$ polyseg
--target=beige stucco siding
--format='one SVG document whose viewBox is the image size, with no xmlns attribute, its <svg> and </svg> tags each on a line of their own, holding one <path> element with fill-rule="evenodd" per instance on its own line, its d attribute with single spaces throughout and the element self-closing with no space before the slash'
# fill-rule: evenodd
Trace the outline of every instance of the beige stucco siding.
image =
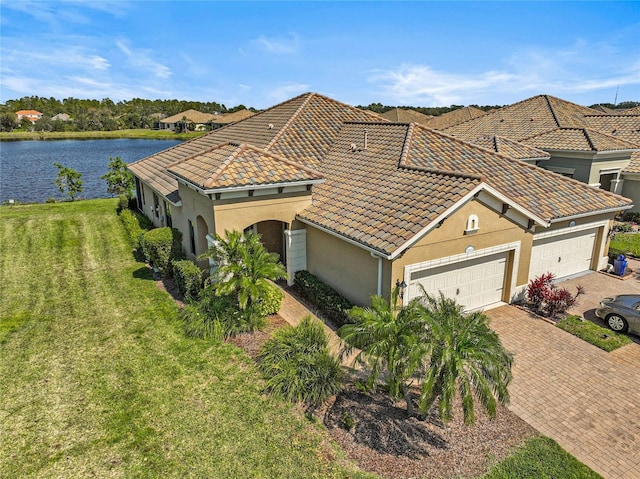
<svg viewBox="0 0 640 479">
<path fill-rule="evenodd" d="M 378 260 L 365 250 L 313 227 L 307 225 L 307 264 L 308 270 L 322 281 L 330 285 L 340 293 L 357 305 L 369 305 L 371 296 L 377 294 Z M 388 295 L 388 286 L 387 291 L 383 291 L 383 295 Z M 383 259 L 384 264 L 389 262 Z"/>
<path fill-rule="evenodd" d="M 609 159 L 601 160 L 597 159 L 593 161 L 591 171 L 591 175 L 589 179 L 589 184 L 595 184 L 600 182 L 600 174 L 601 170 L 614 169 L 618 169 L 622 170 L 627 167 L 630 161 L 630 157 L 628 155 L 626 158 L 618 159 Z"/>
<path fill-rule="evenodd" d="M 215 221 L 216 232 L 224 237 L 224 231 L 238 230 L 242 231 L 249 226 L 262 221 L 273 220 L 280 221 L 290 225 L 298 213 L 311 205 L 311 195 L 307 192 L 300 194 L 293 194 L 285 196 L 276 196 L 241 198 L 230 200 L 218 200 L 213 203 L 213 210 Z"/>
<path fill-rule="evenodd" d="M 640 174 L 633 175 L 627 174 L 621 177 L 625 180 L 624 181 L 621 192 L 622 196 L 626 197 L 632 200 L 634 205 L 630 211 L 640 211 Z"/>
<path fill-rule="evenodd" d="M 557 156 L 553 155 L 550 159 L 543 162 L 542 166 L 546 169 L 553 171 L 554 168 L 558 168 L 575 169 L 572 178 L 585 183 L 589 184 L 592 172 L 591 163 L 591 158 L 586 159 L 582 158 Z"/>
<path fill-rule="evenodd" d="M 529 263 L 532 241 L 532 235 L 516 224 L 475 200 L 471 200 L 451 216 L 445 220 L 441 227 L 432 230 L 415 245 L 408 250 L 404 255 L 393 262 L 391 282 L 395 284 L 396 279 L 402 279 L 404 275 L 404 267 L 413 264 L 465 253 L 465 249 L 469 246 L 473 246 L 476 251 L 488 248 L 511 243 L 520 243 L 519 262 L 516 274 L 516 285 L 526 284 L 528 277 Z M 475 233 L 465 234 L 470 215 L 477 215 L 479 228 Z M 508 259 L 507 273 L 513 268 L 514 255 L 510 254 Z M 512 293 L 506 290 L 505 294 Z"/>
</svg>

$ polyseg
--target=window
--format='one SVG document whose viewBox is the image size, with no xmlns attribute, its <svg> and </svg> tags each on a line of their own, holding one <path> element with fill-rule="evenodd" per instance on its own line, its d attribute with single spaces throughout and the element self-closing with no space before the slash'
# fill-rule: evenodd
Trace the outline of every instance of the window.
<svg viewBox="0 0 640 479">
<path fill-rule="evenodd" d="M 194 254 L 196 253 L 195 234 L 193 223 L 189 220 L 188 219 L 188 223 L 189 235 L 190 243 L 191 253 Z"/>
<path fill-rule="evenodd" d="M 172 221 L 170 205 L 165 201 L 164 202 L 164 208 L 166 220 L 166 226 L 171 227 L 172 227 Z"/>
<path fill-rule="evenodd" d="M 157 219 L 158 217 L 159 219 L 159 200 L 157 195 L 154 191 L 153 195 L 154 213 Z"/>
<path fill-rule="evenodd" d="M 477 232 L 479 229 L 479 220 L 477 215 L 473 214 L 468 217 L 468 218 L 465 231 L 465 234 L 469 234 Z"/>
</svg>

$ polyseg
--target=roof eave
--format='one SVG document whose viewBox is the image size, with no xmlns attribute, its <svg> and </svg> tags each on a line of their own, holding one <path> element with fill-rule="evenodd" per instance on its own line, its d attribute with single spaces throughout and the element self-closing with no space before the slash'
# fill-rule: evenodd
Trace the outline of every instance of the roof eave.
<svg viewBox="0 0 640 479">
<path fill-rule="evenodd" d="M 627 204 L 629 205 L 612 208 L 605 209 L 582 213 L 574 215 L 555 218 L 550 219 L 550 224 L 557 223 L 563 221 L 577 219 L 595 215 L 611 213 L 629 209 L 633 207 L 633 204 Z"/>
<path fill-rule="evenodd" d="M 319 179 L 315 180 L 294 181 L 284 182 L 279 182 L 263 184 L 247 185 L 229 187 L 202 189 L 205 194 L 213 194 L 215 193 L 245 191 L 280 187 L 297 186 L 304 185 L 304 186 L 324 183 L 326 179 Z"/>
</svg>

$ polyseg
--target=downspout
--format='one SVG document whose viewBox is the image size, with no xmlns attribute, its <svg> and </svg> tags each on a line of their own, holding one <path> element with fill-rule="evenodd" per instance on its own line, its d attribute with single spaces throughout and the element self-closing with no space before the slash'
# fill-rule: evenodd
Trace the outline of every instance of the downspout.
<svg viewBox="0 0 640 479">
<path fill-rule="evenodd" d="M 382 257 L 371 252 L 370 254 L 373 258 L 377 258 L 378 260 L 378 265 L 377 286 L 377 294 L 378 296 L 382 296 L 382 280 L 383 262 L 382 264 L 383 259 Z"/>
</svg>

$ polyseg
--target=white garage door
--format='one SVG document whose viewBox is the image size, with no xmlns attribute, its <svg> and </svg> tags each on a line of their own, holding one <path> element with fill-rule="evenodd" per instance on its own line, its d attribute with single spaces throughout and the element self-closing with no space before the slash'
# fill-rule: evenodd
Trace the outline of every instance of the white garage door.
<svg viewBox="0 0 640 479">
<path fill-rule="evenodd" d="M 596 235 L 596 228 L 557 236 L 555 236 L 533 241 L 529 279 L 532 279 L 545 273 L 550 272 L 554 274 L 556 278 L 560 278 L 590 270 Z"/>
<path fill-rule="evenodd" d="M 463 305 L 465 310 L 478 309 L 502 301 L 507 260 L 507 252 L 497 254 L 437 267 L 411 272 L 407 293 L 410 300 L 423 294 L 419 286 L 423 286 L 430 295 L 438 295 L 440 291 L 447 297 L 456 299 L 459 304 Z"/>
</svg>

